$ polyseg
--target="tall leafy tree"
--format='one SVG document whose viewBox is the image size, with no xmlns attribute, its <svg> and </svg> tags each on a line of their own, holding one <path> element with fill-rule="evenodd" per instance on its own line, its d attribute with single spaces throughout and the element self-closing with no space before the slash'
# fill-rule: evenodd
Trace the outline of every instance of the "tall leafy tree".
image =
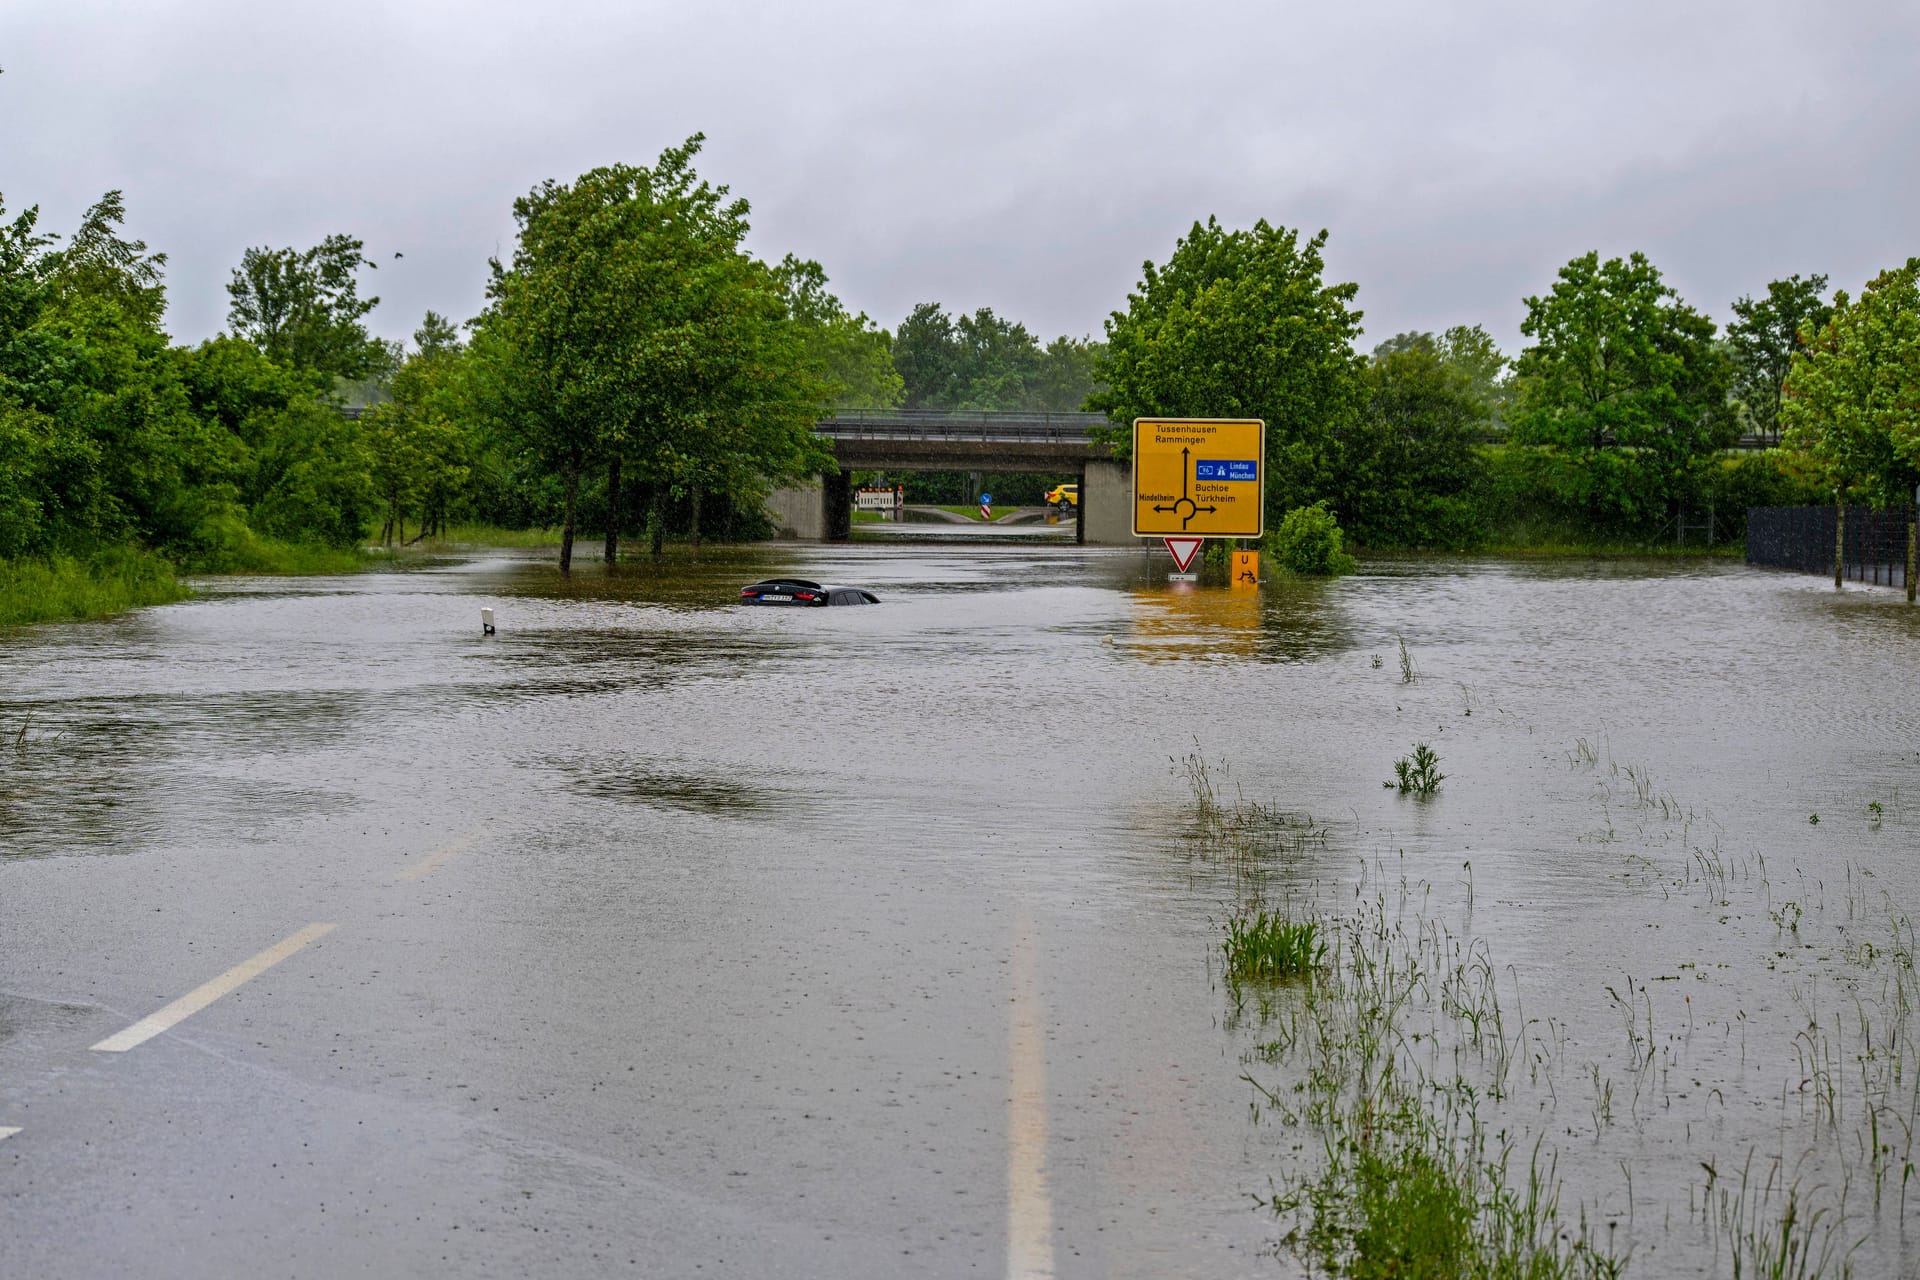
<svg viewBox="0 0 1920 1280">
<path fill-rule="evenodd" d="M 1485 409 L 1486 425 L 1497 430 L 1504 427 L 1511 400 L 1512 384 L 1509 374 L 1513 363 L 1481 325 L 1448 327 L 1435 342 L 1440 360 L 1465 378 L 1469 392 Z"/>
<path fill-rule="evenodd" d="M 852 315 L 828 289 L 827 275 L 819 263 L 789 254 L 773 270 L 774 280 L 785 300 L 787 318 L 796 326 L 806 358 L 833 391 L 835 409 L 866 408 L 886 409 L 899 405 L 904 393 L 903 381 L 893 362 L 891 336 L 863 314 Z"/>
<path fill-rule="evenodd" d="M 1828 277 L 1819 273 L 1804 279 L 1797 274 L 1769 283 L 1764 298 L 1741 297 L 1732 304 L 1736 319 L 1724 332 L 1733 361 L 1732 393 L 1741 405 L 1752 430 L 1764 438 L 1777 439 L 1782 426 L 1781 415 L 1786 380 L 1796 355 L 1805 350 L 1808 339 L 1825 328 L 1833 309 L 1824 299 Z"/>
<path fill-rule="evenodd" d="M 746 467 L 771 478 L 796 473 L 823 455 L 810 429 L 831 400 L 831 387 L 811 369 L 775 275 L 742 251 L 749 206 L 699 177 L 693 166 L 704 137 L 697 134 L 647 167 L 616 165 L 593 170 L 567 185 L 548 181 L 514 203 L 520 236 L 510 265 L 495 263 L 479 350 L 496 371 L 486 382 L 508 401 L 504 415 L 566 481 L 561 566 L 570 567 L 580 476 L 589 465 L 606 465 L 610 508 L 618 518 L 621 477 L 628 467 L 654 489 L 656 514 L 673 487 L 700 484 L 727 440 L 729 476 Z M 609 520 L 607 555 L 616 553 L 616 523 Z"/>
<path fill-rule="evenodd" d="M 1514 426 L 1517 440 L 1560 448 L 1575 465 L 1564 471 L 1569 491 L 1560 495 L 1597 517 L 1637 518 L 1668 509 L 1696 495 L 1702 470 L 1715 451 L 1731 443 L 1738 428 L 1725 404 L 1729 370 L 1711 321 L 1681 301 L 1644 254 L 1602 261 L 1590 252 L 1563 266 L 1549 294 L 1529 298 L 1522 332 L 1533 340 L 1516 363 L 1519 397 Z"/>
<path fill-rule="evenodd" d="M 951 316 L 937 303 L 927 302 L 916 305 L 894 332 L 893 356 L 896 369 L 902 377 L 904 407 L 911 409 L 951 409 L 957 402 L 962 384 L 960 347 Z"/>
<path fill-rule="evenodd" d="M 1782 411 L 1787 446 L 1809 456 L 1841 498 L 1859 497 L 1879 507 L 1911 500 L 1920 469 L 1920 259 L 1909 259 L 1903 266 L 1880 273 L 1855 299 L 1838 292 L 1829 318 L 1794 358 L 1786 379 Z"/>
<path fill-rule="evenodd" d="M 387 510 L 381 533 L 382 541 L 404 536 L 406 515 L 417 509 L 420 515 L 419 537 L 445 527 L 449 511 L 470 472 L 475 443 L 464 423 L 464 347 L 454 326 L 430 309 L 413 336 L 416 350 L 402 362 L 390 381 L 392 400 L 373 409 L 367 416 L 365 437 L 375 487 Z"/>
<path fill-rule="evenodd" d="M 1099 384 L 1095 366 L 1104 344 L 1062 336 L 1044 346 L 1024 324 L 999 316 L 989 307 L 953 319 L 938 303 L 920 303 L 901 325 L 894 339 L 895 360 L 904 380 L 907 407 L 961 411 L 1078 411 Z"/>
<path fill-rule="evenodd" d="M 1088 398 L 1103 387 L 1097 371 L 1098 363 L 1105 351 L 1105 344 L 1089 338 L 1075 339 L 1062 335 L 1045 346 L 1037 378 L 1029 391 L 1036 407 L 1050 412 L 1075 412 L 1083 410 Z"/>
<path fill-rule="evenodd" d="M 1107 351 L 1096 367 L 1107 388 L 1089 397 L 1088 406 L 1109 414 L 1116 446 L 1131 442 L 1122 425 L 1137 416 L 1259 417 L 1267 422 L 1269 516 L 1330 496 L 1336 488 L 1336 433 L 1352 424 L 1360 406 L 1360 360 L 1352 350 L 1362 315 L 1353 305 L 1358 286 L 1324 282 L 1324 231 L 1310 238 L 1261 220 L 1248 230 L 1228 230 L 1211 218 L 1179 241 L 1164 267 L 1148 262 L 1126 308 L 1107 320 Z"/>
<path fill-rule="evenodd" d="M 1474 438 L 1487 421 L 1488 407 L 1478 394 L 1472 369 L 1449 357 L 1444 341 L 1424 332 L 1398 335 L 1377 347 L 1363 374 L 1364 410 L 1340 440 L 1338 509 L 1341 523 L 1362 545 L 1411 547 L 1442 546 L 1457 548 L 1471 544 L 1481 531 L 1469 493 L 1476 473 Z"/>
<path fill-rule="evenodd" d="M 953 330 L 958 349 L 958 376 L 952 408 L 963 410 L 1014 410 L 1038 408 L 1032 393 L 1038 381 L 1043 360 L 1038 338 L 1022 324 L 996 315 L 989 307 L 958 317 Z"/>
<path fill-rule="evenodd" d="M 230 298 L 229 322 L 235 334 L 248 340 L 271 359 L 327 378 L 361 379 L 389 362 L 389 352 L 368 334 L 361 320 L 378 304 L 378 297 L 359 297 L 358 270 L 375 266 L 363 253 L 363 241 L 340 233 L 307 250 L 248 248 L 226 287 Z"/>
</svg>

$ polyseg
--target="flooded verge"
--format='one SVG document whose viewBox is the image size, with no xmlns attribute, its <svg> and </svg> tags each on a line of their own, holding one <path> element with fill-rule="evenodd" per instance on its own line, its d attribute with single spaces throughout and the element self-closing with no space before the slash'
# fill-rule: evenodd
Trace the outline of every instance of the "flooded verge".
<svg viewBox="0 0 1920 1280">
<path fill-rule="evenodd" d="M 322 968 L 265 1034 L 218 1041 L 232 1057 L 430 1113 L 488 1127 L 489 1139 L 649 1177 L 726 1214 L 746 1238 L 803 1238 L 848 1274 L 886 1274 L 906 1249 L 938 1275 L 1049 1255 L 1058 1274 L 1286 1273 L 1340 1232 L 1324 1211 L 1328 1147 L 1362 1102 L 1424 1099 L 1441 1128 L 1407 1136 L 1468 1157 L 1476 1197 L 1552 1191 L 1551 1237 L 1643 1275 L 1765 1273 L 1774 1239 L 1827 1274 L 1910 1274 L 1919 1259 L 1913 1133 L 1920 1111 L 1911 914 L 1920 896 L 1920 705 L 1905 694 L 1920 654 L 1920 615 L 1894 595 L 1720 563 L 1377 561 L 1353 577 L 1234 592 L 1167 583 L 1165 558 L 1049 542 L 952 545 L 727 548 L 561 578 L 544 558 L 505 552 L 337 579 L 209 581 L 200 599 L 105 621 L 0 636 L 0 904 L 9 991 L 77 1007 L 151 1003 L 140 968 L 198 972 L 154 917 L 213 940 L 256 916 L 269 940 L 313 918 L 341 922 L 317 957 L 354 955 L 358 987 Z M 1251 901 L 1321 927 L 1320 979 L 1231 981 L 1220 942 Z M 738 608 L 737 585 L 775 572 L 873 589 L 883 608 L 798 610 Z M 33 1063 L 59 1028 L 16 1038 L 0 1017 L 0 1127 L 41 1094 Z M 1425 796 L 1393 784 L 1420 744 L 1444 778 Z M 430 864 L 433 898 L 396 898 L 396 872 Z M 541 1194 L 575 1176 L 551 1154 L 538 1163 Z M 1240 824 L 1230 849 L 1203 837 L 1221 814 Z M 1216 809 L 1196 809 L 1195 761 Z M 405 994 L 368 999 L 400 971 Z"/>
</svg>

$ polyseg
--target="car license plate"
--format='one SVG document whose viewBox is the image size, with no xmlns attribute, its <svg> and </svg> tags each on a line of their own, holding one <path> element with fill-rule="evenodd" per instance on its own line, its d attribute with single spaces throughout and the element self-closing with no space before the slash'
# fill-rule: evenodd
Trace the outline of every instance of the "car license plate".
<svg viewBox="0 0 1920 1280">
<path fill-rule="evenodd" d="M 792 597 L 786 594 L 768 593 L 764 593 L 757 598 L 764 602 L 785 602 L 790 601 Z"/>
</svg>

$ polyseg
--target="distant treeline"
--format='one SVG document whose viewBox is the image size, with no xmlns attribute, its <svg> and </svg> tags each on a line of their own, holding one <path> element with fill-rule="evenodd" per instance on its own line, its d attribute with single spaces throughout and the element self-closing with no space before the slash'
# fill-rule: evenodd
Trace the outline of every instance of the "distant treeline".
<svg viewBox="0 0 1920 1280">
<path fill-rule="evenodd" d="M 1883 503 L 1911 492 L 1917 458 L 1914 263 L 1829 301 L 1824 277 L 1789 277 L 1737 302 L 1725 332 L 1677 297 L 1646 258 L 1575 257 L 1526 309 L 1526 347 L 1511 361 L 1478 325 L 1398 336 L 1360 354 L 1356 284 L 1326 282 L 1318 237 L 1260 223 L 1243 231 L 1197 222 L 1164 264 L 1150 264 L 1100 339 L 1041 338 L 988 308 L 957 316 L 925 302 L 890 332 L 838 302 L 820 265 L 792 257 L 765 263 L 744 250 L 748 205 L 697 176 L 698 135 L 646 167 L 615 165 L 537 187 L 513 204 L 518 233 L 510 256 L 487 264 L 487 308 L 459 325 L 429 311 L 407 345 L 371 338 L 360 288 L 376 267 L 357 238 L 338 234 L 307 250 L 250 248 L 230 276 L 228 332 L 193 346 L 173 344 L 162 329 L 165 256 L 124 235 L 121 195 L 109 192 L 64 239 L 41 230 L 35 209 L 0 218 L 0 562 L 153 553 L 192 571 L 271 570 L 334 565 L 371 539 L 394 544 L 457 524 L 563 528 L 567 562 L 575 530 L 643 532 L 656 551 L 667 536 L 762 537 L 769 489 L 832 464 L 812 425 L 838 407 L 1105 411 L 1117 450 L 1134 415 L 1260 416 L 1267 421 L 1272 514 L 1325 501 L 1359 547 L 1462 548 L 1530 541 L 1630 543 L 1665 540 L 1712 507 L 1729 533 L 1745 506 L 1852 496 Z M 900 476 L 925 501 L 971 498 L 967 476 Z M 999 502 L 1032 501 L 1060 476 L 993 477 Z M 1783 439 L 1787 449 L 1731 457 L 1724 452 L 1743 433 Z"/>
</svg>

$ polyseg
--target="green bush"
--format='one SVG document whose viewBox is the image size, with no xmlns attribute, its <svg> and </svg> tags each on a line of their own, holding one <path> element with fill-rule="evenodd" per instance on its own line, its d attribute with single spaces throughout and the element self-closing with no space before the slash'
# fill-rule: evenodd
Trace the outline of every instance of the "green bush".
<svg viewBox="0 0 1920 1280">
<path fill-rule="evenodd" d="M 187 597 L 191 592 L 176 579 L 169 563 L 151 552 L 115 549 L 85 560 L 63 555 L 0 561 L 0 625 L 14 625 L 105 616 L 138 606 L 172 602 Z"/>
<path fill-rule="evenodd" d="M 236 511 L 230 509 L 213 513 L 206 518 L 178 551 L 185 570 L 192 573 L 285 575 L 348 572 L 361 567 L 365 560 L 358 548 L 317 545 L 309 540 L 290 542 L 260 535 Z"/>
<path fill-rule="evenodd" d="M 1334 515 L 1323 500 L 1311 506 L 1297 507 L 1287 513 L 1276 528 L 1270 531 L 1264 541 L 1267 552 L 1281 568 L 1296 574 L 1314 576 L 1331 576 L 1352 572 L 1355 561 L 1344 550 L 1342 532 Z"/>
<path fill-rule="evenodd" d="M 1718 535 L 1732 540 L 1744 537 L 1747 510 L 1758 507 L 1832 504 L 1832 494 L 1803 460 L 1783 450 L 1771 449 L 1721 459 L 1706 477 L 1706 497 L 1713 507 Z"/>
</svg>

